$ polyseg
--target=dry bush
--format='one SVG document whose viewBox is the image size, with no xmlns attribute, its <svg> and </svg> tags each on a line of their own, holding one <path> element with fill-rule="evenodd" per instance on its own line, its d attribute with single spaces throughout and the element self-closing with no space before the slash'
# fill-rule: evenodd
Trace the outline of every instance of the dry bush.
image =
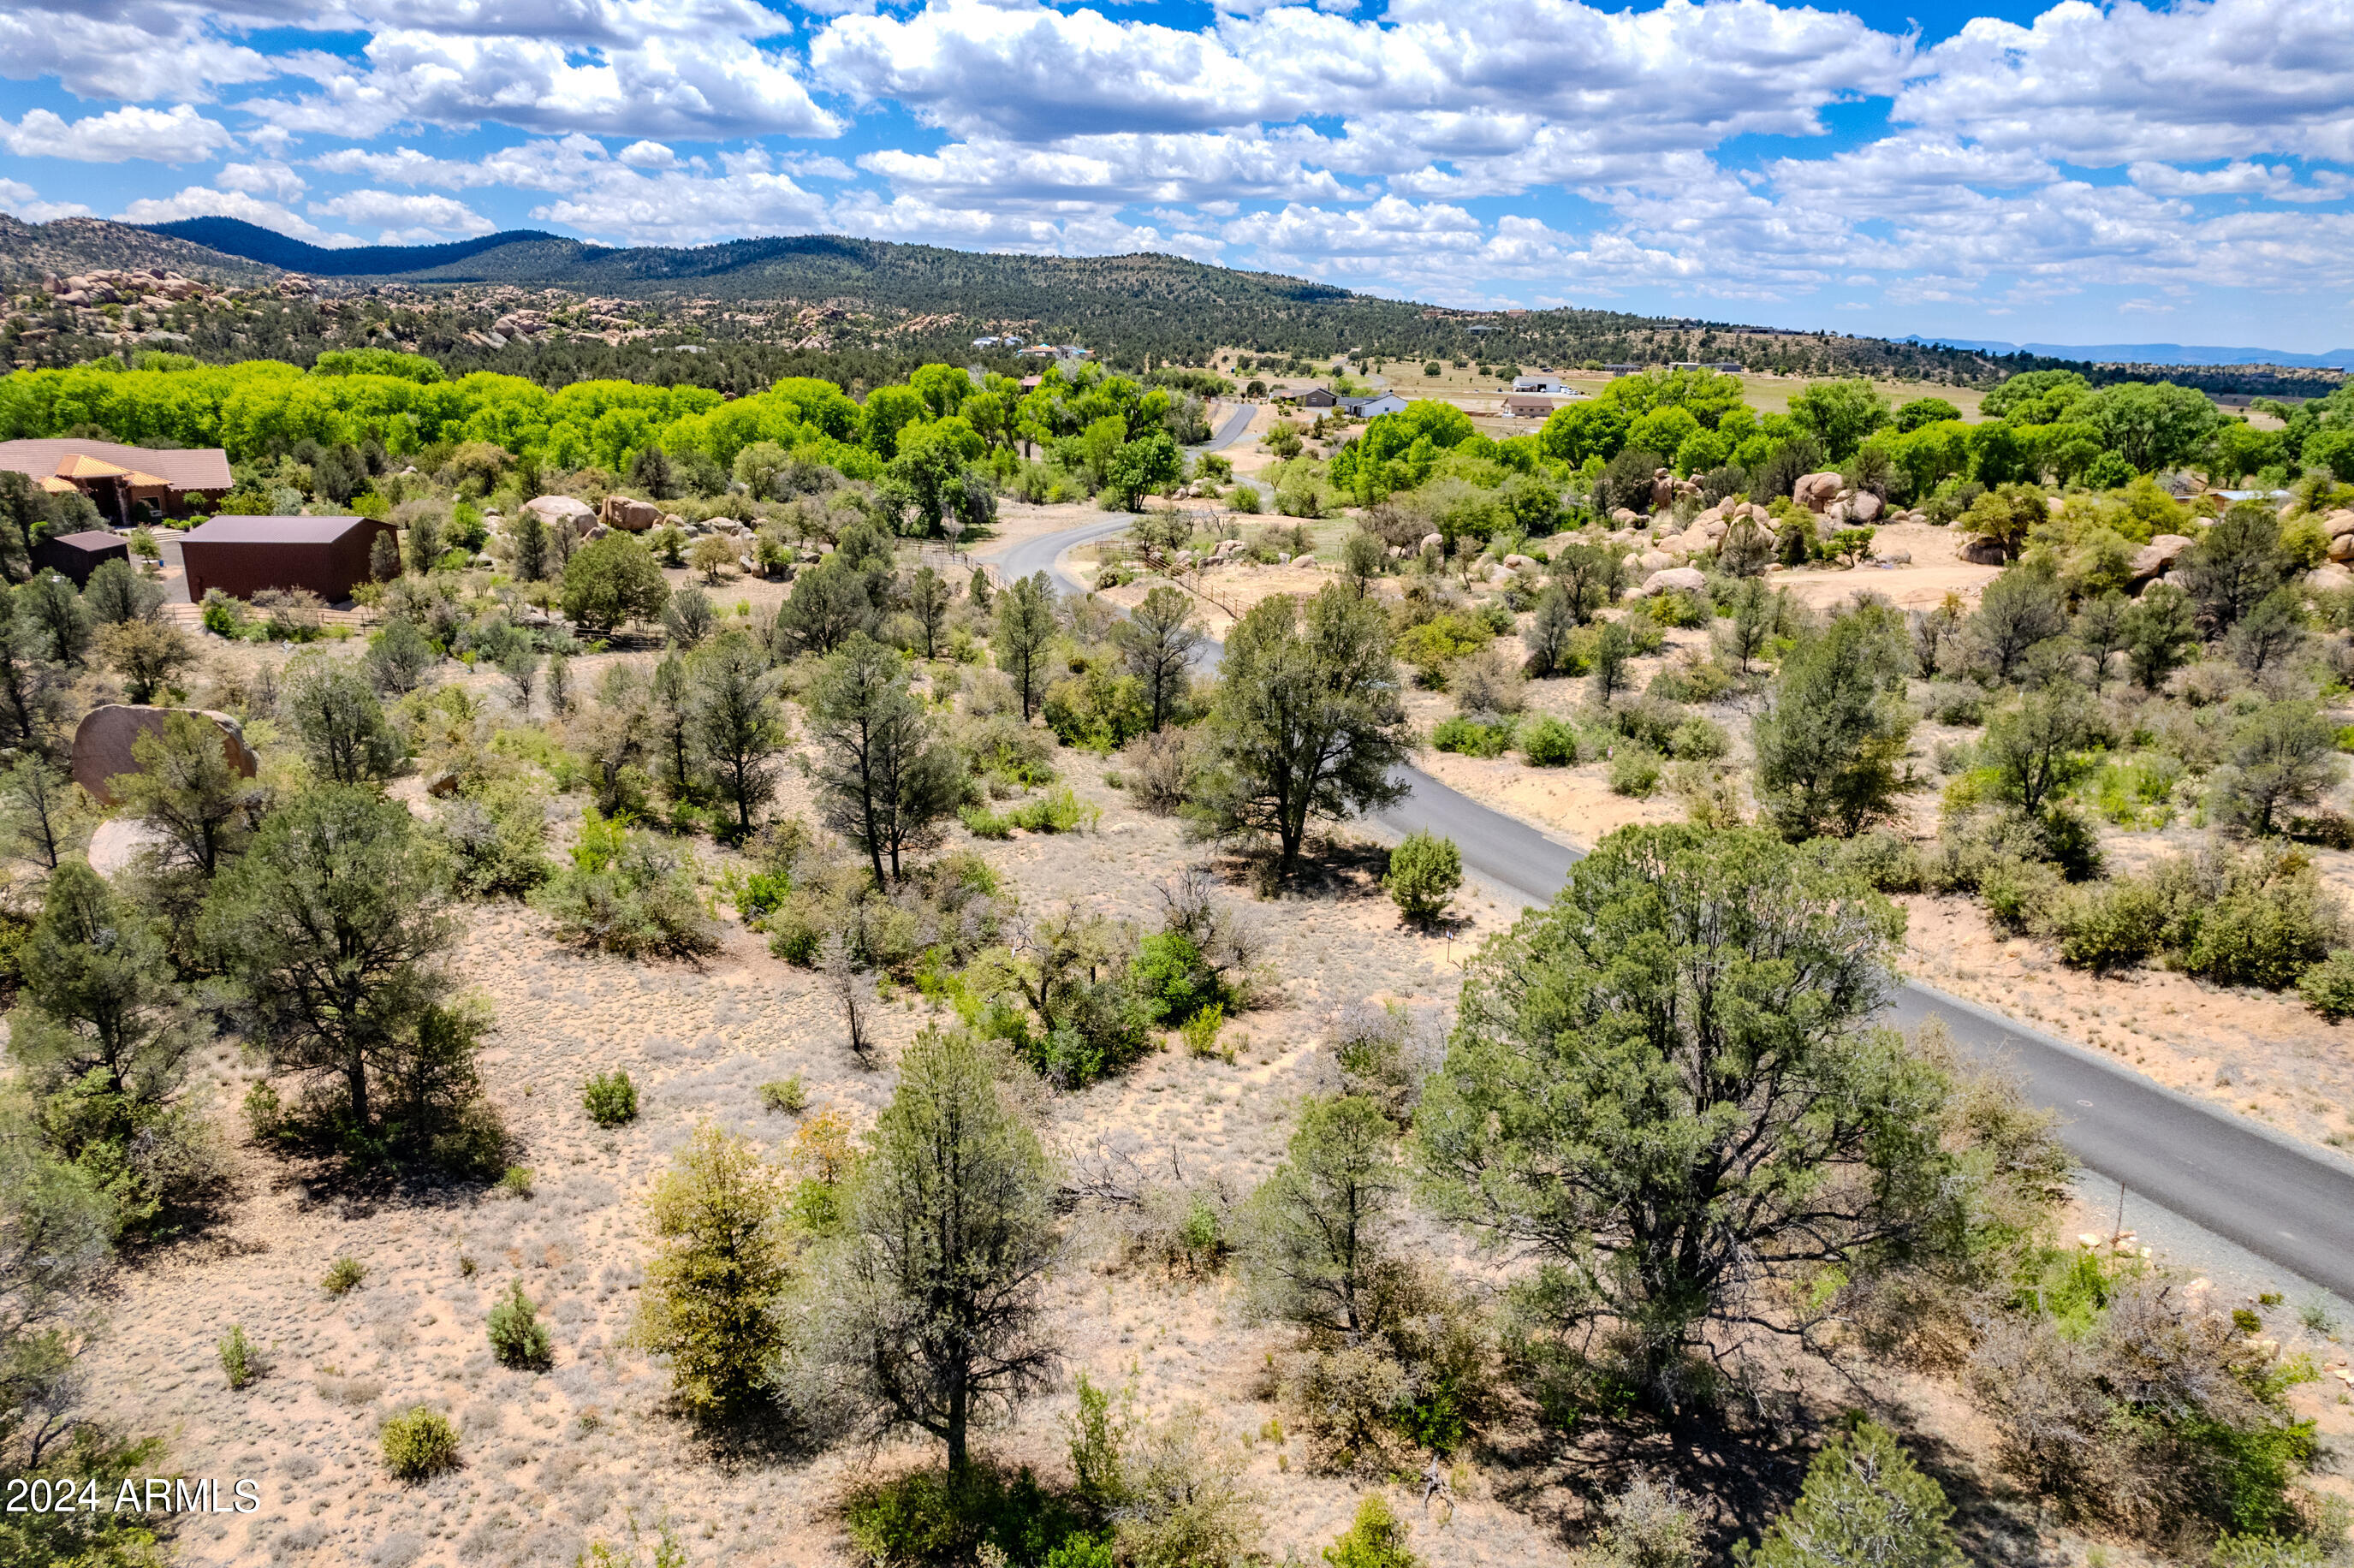
<svg viewBox="0 0 2354 1568">
<path fill-rule="evenodd" d="M 1401 1125 L 1410 1122 L 1425 1085 L 1445 1060 L 1446 1042 L 1435 1012 L 1416 1012 L 1396 1002 L 1379 1004 L 1361 1001 L 1344 1011 L 1332 1029 L 1331 1046 L 1341 1069 L 1345 1092 L 1373 1097 Z"/>
<path fill-rule="evenodd" d="M 1518 658 L 1499 640 L 1456 662 L 1447 674 L 1447 689 L 1455 695 L 1459 711 L 1468 715 L 1516 715 L 1525 709 L 1527 680 Z"/>
<path fill-rule="evenodd" d="M 1996 1428 L 2002 1466 L 2076 1516 L 2117 1525 L 2160 1542 L 2201 1531 L 2263 1531 L 2294 1527 L 2289 1489 L 2316 1454 L 2312 1425 L 2292 1415 L 2284 1391 L 2311 1369 L 2274 1360 L 2274 1353 L 2173 1277 L 2127 1259 L 2108 1264 L 2088 1249 L 2054 1264 L 2033 1296 L 2043 1307 L 1988 1317 L 1965 1373 L 1966 1387 Z"/>
<path fill-rule="evenodd" d="M 1136 736 L 1122 749 L 1122 778 L 1130 795 L 1140 807 L 1159 816 L 1173 815 L 1185 804 L 1193 756 L 1188 731 L 1174 726 Z"/>
</svg>

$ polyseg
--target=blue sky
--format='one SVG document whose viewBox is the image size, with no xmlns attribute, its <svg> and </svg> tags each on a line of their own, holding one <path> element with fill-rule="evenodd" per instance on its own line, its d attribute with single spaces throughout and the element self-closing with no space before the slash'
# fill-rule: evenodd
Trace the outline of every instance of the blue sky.
<svg viewBox="0 0 2354 1568">
<path fill-rule="evenodd" d="M 2067 343 L 2165 341 L 2322 351 L 2354 345 L 2354 36 L 2344 0 L 2179 0 L 2176 5 L 1875 4 L 1842 10 L 1751 0 L 1609 8 L 1564 0 L 1180 0 L 1048 5 L 1034 0 L 250 0 L 219 8 L 167 0 L 16 0 L 0 16 L 0 208 L 34 220 L 81 212 L 140 221 L 226 213 L 323 244 L 431 241 L 528 226 L 616 243 L 696 244 L 748 235 L 825 231 L 983 249 L 1092 254 L 1153 249 L 1454 304 L 1585 304 L 1786 326 Z"/>
</svg>

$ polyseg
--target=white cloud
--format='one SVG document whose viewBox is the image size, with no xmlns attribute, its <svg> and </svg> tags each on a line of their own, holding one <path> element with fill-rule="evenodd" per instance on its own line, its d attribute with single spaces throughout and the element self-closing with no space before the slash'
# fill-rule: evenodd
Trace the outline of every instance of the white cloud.
<svg viewBox="0 0 2354 1568">
<path fill-rule="evenodd" d="M 2125 0 L 2104 9 L 2079 0 L 2062 0 L 2027 26 L 1982 16 L 1922 55 L 1917 76 L 1895 99 L 1895 115 L 1902 121 L 1960 132 L 1988 143 L 2041 149 L 2080 164 L 2107 166 L 2133 160 L 2200 160 L 2274 153 L 2343 161 L 2354 156 L 2354 97 L 2345 87 L 2354 69 L 2354 35 L 2343 0 L 2182 0 L 2162 11 Z"/>
<path fill-rule="evenodd" d="M 2338 201 L 2354 193 L 2354 176 L 2326 169 L 2314 172 L 2309 180 L 2301 184 L 2290 166 L 2235 161 L 2212 171 L 2188 171 L 2158 162 L 2136 162 L 2128 169 L 2133 184 L 2156 195 L 2178 196 L 2253 196 L 2270 200 L 2304 204 Z"/>
<path fill-rule="evenodd" d="M 27 222 L 40 223 L 59 217 L 91 216 L 91 208 L 78 203 L 53 203 L 41 200 L 34 187 L 12 179 L 0 176 L 0 210 Z"/>
<path fill-rule="evenodd" d="M 289 165 L 281 161 L 264 159 L 252 164 L 227 163 L 214 176 L 213 185 L 220 189 L 271 197 L 281 202 L 292 200 L 308 189 L 308 183 Z"/>
<path fill-rule="evenodd" d="M 381 244 L 415 243 L 415 238 L 393 238 L 390 235 L 428 236 L 436 240 L 491 233 L 495 226 L 452 197 L 432 195 L 390 193 L 373 189 L 361 189 L 309 204 L 309 211 L 355 224 L 385 226 L 387 233 Z"/>
<path fill-rule="evenodd" d="M 648 140 L 640 140 L 622 149 L 616 156 L 620 162 L 632 168 L 647 170 L 662 170 L 677 166 L 680 161 L 673 150 L 666 145 Z"/>
<path fill-rule="evenodd" d="M 115 163 L 139 158 L 175 164 L 207 161 L 235 142 L 227 127 L 202 115 L 187 104 L 179 104 L 167 111 L 129 106 L 68 122 L 50 110 L 32 109 L 13 127 L 0 120 L 0 146 L 20 157 L 50 157 L 85 162 Z"/>
<path fill-rule="evenodd" d="M 843 123 L 811 98 L 790 55 L 727 34 L 650 34 L 624 46 L 583 52 L 549 37 L 436 33 L 403 26 L 376 32 L 365 47 L 366 67 L 346 60 L 321 80 L 322 92 L 292 99 L 249 99 L 241 107 L 292 132 L 365 138 L 410 120 L 459 128 L 492 122 L 545 132 L 586 129 L 631 137 L 710 137 L 770 134 L 832 136 Z"/>
<path fill-rule="evenodd" d="M 246 193 L 191 185 L 169 197 L 134 200 L 117 215 L 117 221 L 134 224 L 160 224 L 197 217 L 219 216 L 237 218 L 327 249 L 347 248 L 362 243 L 353 238 L 323 230 L 283 207 Z"/>
<path fill-rule="evenodd" d="M 0 11 L 0 77 L 27 80 L 53 75 L 80 98 L 136 102 L 164 98 L 205 100 L 217 87 L 264 81 L 279 74 L 279 66 L 252 48 L 228 42 L 215 29 L 215 13 L 184 0 L 142 0 L 138 3 L 92 5 L 84 0 L 14 0 Z"/>
</svg>

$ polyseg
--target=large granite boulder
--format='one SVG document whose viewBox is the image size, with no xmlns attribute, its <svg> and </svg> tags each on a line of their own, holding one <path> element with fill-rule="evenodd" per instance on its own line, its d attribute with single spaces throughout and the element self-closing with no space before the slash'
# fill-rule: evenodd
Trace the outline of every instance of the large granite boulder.
<svg viewBox="0 0 2354 1568">
<path fill-rule="evenodd" d="M 2193 541 L 2187 536 L 2168 534 L 2157 535 L 2135 556 L 2128 567 L 2129 578 L 2137 580 L 2157 577 L 2171 568 L 2179 556 L 2193 545 Z"/>
<path fill-rule="evenodd" d="M 608 495 L 598 515 L 599 521 L 610 528 L 638 534 L 652 530 L 663 523 L 663 514 L 658 507 L 650 503 L 616 495 Z"/>
<path fill-rule="evenodd" d="M 1858 523 L 1870 523 L 1880 514 L 1883 503 L 1875 493 L 1865 491 L 1853 495 L 1847 503 L 1850 518 Z"/>
<path fill-rule="evenodd" d="M 585 503 L 574 497 L 557 495 L 543 495 L 524 503 L 522 510 L 532 512 L 551 528 L 563 524 L 574 524 L 576 530 L 596 515 L 596 512 Z"/>
<path fill-rule="evenodd" d="M 1957 546 L 1957 553 L 1964 561 L 1973 564 L 1999 566 L 2005 564 L 2008 557 L 2003 546 L 1997 541 L 1982 536 L 1971 536 Z"/>
<path fill-rule="evenodd" d="M 2328 512 L 2321 520 L 2321 525 L 2327 536 L 2333 539 L 2354 534 L 2354 509 L 2341 509 Z"/>
<path fill-rule="evenodd" d="M 1843 485 L 1841 477 L 1837 471 L 1819 471 L 1801 476 L 1796 482 L 1793 494 L 1797 503 L 1817 513 L 1824 511 L 1838 495 Z"/>
<path fill-rule="evenodd" d="M 239 722 L 226 714 L 209 711 L 107 704 L 92 710 L 78 726 L 71 747 L 71 770 L 75 782 L 103 805 L 117 803 L 109 783 L 116 777 L 140 771 L 133 748 L 143 735 L 162 732 L 168 714 L 189 713 L 216 726 L 220 732 L 224 753 L 230 766 L 243 777 L 253 778 L 258 772 L 258 756 L 246 742 Z"/>
<path fill-rule="evenodd" d="M 1651 572 L 1645 579 L 1639 591 L 1647 597 L 1671 590 L 1697 593 L 1706 591 L 1706 577 L 1701 570 L 1688 567 L 1672 567 Z"/>
</svg>

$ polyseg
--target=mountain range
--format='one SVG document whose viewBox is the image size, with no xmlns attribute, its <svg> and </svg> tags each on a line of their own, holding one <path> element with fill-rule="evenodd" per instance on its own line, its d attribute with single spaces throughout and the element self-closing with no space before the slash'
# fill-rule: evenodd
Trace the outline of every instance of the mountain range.
<svg viewBox="0 0 2354 1568">
<path fill-rule="evenodd" d="M 2188 345 L 2169 343 L 2088 344 L 2015 344 L 2000 341 L 1911 335 L 1903 341 L 1928 345 L 1941 345 L 2000 355 L 2020 354 L 2101 364 L 2206 366 L 2266 365 L 2308 368 L 2354 369 L 2354 347 L 2311 355 L 2251 346 Z"/>
</svg>

